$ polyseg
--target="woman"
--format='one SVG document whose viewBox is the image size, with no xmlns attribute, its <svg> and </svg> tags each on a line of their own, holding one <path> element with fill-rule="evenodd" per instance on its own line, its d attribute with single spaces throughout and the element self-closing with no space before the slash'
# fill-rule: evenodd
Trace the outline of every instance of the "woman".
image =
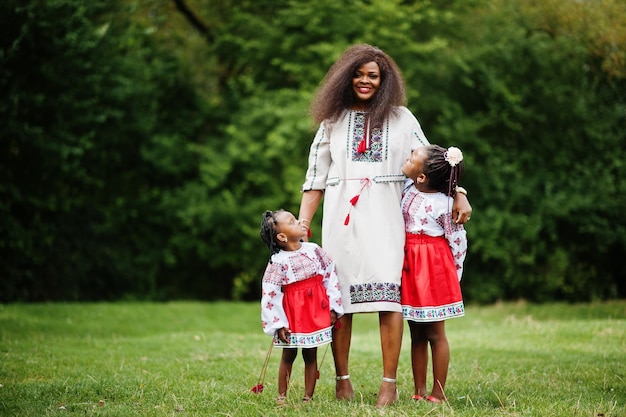
<svg viewBox="0 0 626 417">
<path fill-rule="evenodd" d="M 403 78 L 395 62 L 380 49 L 364 44 L 350 47 L 329 70 L 312 105 L 313 120 L 320 125 L 310 149 L 309 162 L 299 213 L 300 221 L 308 226 L 323 196 L 324 206 L 322 241 L 324 248 L 336 263 L 345 313 L 336 326 L 332 346 L 336 371 L 336 398 L 349 399 L 354 397 L 348 366 L 353 313 L 378 312 L 383 361 L 383 377 L 375 405 L 382 407 L 397 400 L 396 375 L 402 339 L 403 325 L 400 300 L 400 286 L 404 252 L 404 224 L 400 204 L 404 179 L 401 168 L 413 149 L 429 144 L 417 120 L 405 106 L 406 97 Z M 462 224 L 469 219 L 471 208 L 465 196 L 458 192 L 453 209 L 455 221 Z"/>
</svg>

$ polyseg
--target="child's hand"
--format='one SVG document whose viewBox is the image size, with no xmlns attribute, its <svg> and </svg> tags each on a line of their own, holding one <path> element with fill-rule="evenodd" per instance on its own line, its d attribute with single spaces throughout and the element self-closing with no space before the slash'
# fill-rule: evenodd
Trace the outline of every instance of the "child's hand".
<svg viewBox="0 0 626 417">
<path fill-rule="evenodd" d="M 291 333 L 290 329 L 284 327 L 284 328 L 279 329 L 277 332 L 279 339 L 280 340 L 285 343 L 290 343 L 290 337 Z"/>
<path fill-rule="evenodd" d="M 331 326 L 334 326 L 337 320 L 337 314 L 336 312 L 331 310 L 330 315 L 331 313 Z"/>
</svg>

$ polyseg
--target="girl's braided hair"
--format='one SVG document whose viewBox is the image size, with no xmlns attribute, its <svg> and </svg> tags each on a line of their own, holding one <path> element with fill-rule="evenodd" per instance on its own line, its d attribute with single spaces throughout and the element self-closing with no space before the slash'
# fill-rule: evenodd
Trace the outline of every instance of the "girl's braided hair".
<svg viewBox="0 0 626 417">
<path fill-rule="evenodd" d="M 278 223 L 275 216 L 276 214 L 285 211 L 281 209 L 274 212 L 268 210 L 263 213 L 262 219 L 260 227 L 260 234 L 261 238 L 270 251 L 270 264 L 271 262 L 271 256 L 274 254 L 279 252 L 281 248 L 281 245 L 277 238 L 277 234 L 280 232 L 277 229 Z"/>
<path fill-rule="evenodd" d="M 453 166 L 446 158 L 447 149 L 440 146 L 431 144 L 425 147 L 427 157 L 424 162 L 423 172 L 427 179 L 428 186 L 449 196 L 454 196 L 456 188 L 464 172 L 464 163 L 461 161 Z"/>
</svg>

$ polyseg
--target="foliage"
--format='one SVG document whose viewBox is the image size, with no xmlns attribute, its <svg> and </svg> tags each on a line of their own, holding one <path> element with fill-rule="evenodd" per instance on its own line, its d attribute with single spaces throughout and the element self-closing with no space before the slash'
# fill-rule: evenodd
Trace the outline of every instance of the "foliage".
<svg viewBox="0 0 626 417">
<path fill-rule="evenodd" d="M 281 349 L 271 352 L 264 392 L 256 395 L 249 391 L 257 382 L 271 339 L 261 332 L 258 303 L 200 303 L 196 302 L 154 303 L 122 303 L 22 304 L 0 305 L 0 414 L 13 417 L 48 416 L 215 416 L 295 416 L 306 415 L 379 416 L 382 412 L 374 407 L 380 380 L 381 361 L 377 314 L 355 316 L 350 372 L 358 399 L 348 402 L 334 400 L 334 372 L 331 353 L 325 345 L 317 349 L 320 373 L 313 402 L 305 405 L 300 402 L 303 389 L 303 362 L 300 355 L 295 362 L 286 407 L 275 407 L 276 375 Z M 449 402 L 441 406 L 412 402 L 413 386 L 410 361 L 410 339 L 408 329 L 404 336 L 398 375 L 400 401 L 384 410 L 386 416 L 541 416 L 622 416 L 626 411 L 623 381 L 626 374 L 623 352 L 626 327 L 626 302 L 583 304 L 504 304 L 468 308 L 466 317 L 450 320 L 446 325 L 451 348 L 451 359 L 446 391 Z"/>
<path fill-rule="evenodd" d="M 163 197 L 197 171 L 197 162 L 187 143 L 198 129 L 197 112 L 203 108 L 195 102 L 197 95 L 183 80 L 179 62 L 163 51 L 158 52 L 145 30 L 126 19 L 124 9 L 112 2 L 60 0 L 44 2 L 3 2 L 2 17 L 11 24 L 3 25 L 2 66 L 2 132 L 0 177 L 2 248 L 2 300 L 97 299 L 117 298 L 127 293 L 141 298 L 158 296 L 157 280 L 169 249 L 167 245 L 160 245 L 174 215 L 164 205 Z"/>
<path fill-rule="evenodd" d="M 527 2 L 503 2 L 494 9 L 476 9 L 469 27 L 475 28 L 463 42 L 456 42 L 448 53 L 433 59 L 440 68 L 446 68 L 446 77 L 432 86 L 447 97 L 437 114 L 435 137 L 446 143 L 459 143 L 465 150 L 469 160 L 468 181 L 477 221 L 468 225 L 471 243 L 464 288 L 472 299 L 493 300 L 496 296 L 508 299 L 519 297 L 540 301 L 552 299 L 586 300 L 624 295 L 624 272 L 616 258 L 626 249 L 625 224 L 619 209 L 625 204 L 624 135 L 626 125 L 624 92 L 626 77 L 617 66 L 606 70 L 605 57 L 598 59 L 594 45 L 603 41 L 594 26 L 581 32 L 581 24 L 570 23 L 571 32 L 560 28 L 560 20 L 579 19 L 590 7 L 595 16 L 602 14 L 591 5 L 580 11 L 580 3 L 550 2 L 529 6 Z M 604 20 L 612 32 L 613 9 L 606 6 Z M 546 21 L 552 7 L 558 7 L 557 22 Z M 502 20 L 510 23 L 494 30 Z M 608 51 L 608 60 L 615 52 Z"/>
<path fill-rule="evenodd" d="M 399 0 L 298 1 L 121 0 L 111 1 L 47 0 L 43 2 L 8 0 L 0 5 L 0 270 L 0 301 L 32 300 L 165 299 L 256 299 L 268 254 L 257 233 L 261 212 L 282 207 L 297 213 L 308 149 L 314 130 L 307 112 L 312 95 L 329 67 L 347 46 L 359 42 L 373 43 L 388 52 L 402 68 L 408 87 L 409 104 L 432 143 L 461 146 L 467 158 L 466 185 L 475 214 L 467 227 L 470 245 L 463 285 L 467 301 L 525 298 L 538 301 L 607 299 L 626 296 L 626 280 L 618 259 L 626 251 L 626 222 L 619 213 L 626 204 L 624 138 L 626 115 L 625 9 L 621 0 L 407 2 Z M 319 243 L 321 211 L 313 223 L 314 238 Z"/>
</svg>

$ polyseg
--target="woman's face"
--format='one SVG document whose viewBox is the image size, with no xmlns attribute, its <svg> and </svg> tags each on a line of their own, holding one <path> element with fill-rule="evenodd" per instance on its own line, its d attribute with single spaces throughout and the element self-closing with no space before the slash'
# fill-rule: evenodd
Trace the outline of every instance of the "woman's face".
<svg viewBox="0 0 626 417">
<path fill-rule="evenodd" d="M 363 65 L 356 70 L 353 76 L 352 83 L 354 95 L 356 99 L 353 108 L 355 110 L 367 110 L 369 106 L 369 102 L 376 93 L 380 85 L 381 80 L 380 73 L 380 68 L 376 62 L 372 61 Z"/>
</svg>

